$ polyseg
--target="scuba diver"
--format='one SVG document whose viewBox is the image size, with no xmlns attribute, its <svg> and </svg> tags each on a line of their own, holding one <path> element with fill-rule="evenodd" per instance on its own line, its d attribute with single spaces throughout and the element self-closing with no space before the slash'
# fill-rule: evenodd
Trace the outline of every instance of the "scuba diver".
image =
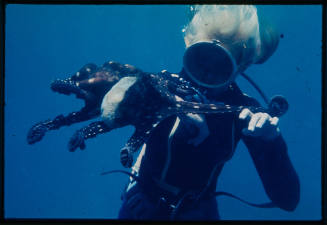
<svg viewBox="0 0 327 225">
<path fill-rule="evenodd" d="M 201 102 L 221 102 L 231 105 L 249 106 L 236 115 L 232 114 L 221 115 L 215 114 L 188 114 L 169 117 L 161 122 L 154 130 L 149 139 L 143 146 L 139 155 L 132 169 L 132 175 L 122 197 L 123 201 L 118 219 L 137 220 L 220 220 L 216 196 L 225 194 L 238 199 L 230 193 L 216 192 L 216 183 L 225 163 L 231 159 L 240 140 L 244 142 L 247 147 L 265 190 L 271 202 L 263 204 L 248 204 L 263 208 L 276 207 L 288 211 L 293 211 L 298 204 L 300 191 L 299 178 L 288 156 L 287 147 L 278 125 L 280 113 L 273 114 L 251 111 L 251 106 L 260 106 L 257 100 L 243 93 L 234 81 L 239 74 L 246 76 L 243 71 L 252 64 L 260 64 L 265 62 L 273 53 L 276 49 L 279 41 L 279 35 L 273 27 L 259 19 L 255 7 L 248 5 L 237 6 L 209 5 L 200 5 L 192 8 L 194 16 L 184 30 L 186 49 L 183 60 L 183 70 L 176 75 L 188 80 L 204 94 L 205 98 Z M 270 106 L 284 99 L 276 97 L 275 102 L 271 102 Z M 200 96 L 193 96 L 194 100 Z"/>
</svg>

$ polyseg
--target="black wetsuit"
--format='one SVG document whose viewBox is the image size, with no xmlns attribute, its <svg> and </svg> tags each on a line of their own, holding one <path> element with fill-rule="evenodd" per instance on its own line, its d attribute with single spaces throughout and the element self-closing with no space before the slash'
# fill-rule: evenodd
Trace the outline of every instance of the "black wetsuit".
<svg viewBox="0 0 327 225">
<path fill-rule="evenodd" d="M 216 198 L 211 195 L 216 189 L 217 180 L 225 162 L 232 157 L 238 142 L 242 139 L 246 145 L 249 151 L 267 194 L 273 203 L 278 207 L 289 211 L 294 210 L 299 200 L 299 182 L 298 177 L 288 157 L 286 144 L 281 135 L 273 141 L 264 141 L 258 138 L 244 136 L 241 131 L 249 122 L 238 119 L 239 114 L 206 114 L 205 118 L 210 134 L 198 145 L 188 144 L 188 140 L 196 135 L 197 131 L 181 118 L 169 145 L 168 138 L 176 121 L 176 116 L 169 117 L 157 126 L 146 144 L 146 150 L 141 162 L 139 173 L 140 182 L 138 182 L 124 194 L 123 203 L 119 215 L 119 219 L 142 219 L 167 220 L 171 219 L 192 220 L 219 220 Z M 235 83 L 223 93 L 216 97 L 214 101 L 220 101 L 230 105 L 259 106 L 258 101 L 242 93 Z M 193 199 L 200 196 L 198 202 Z M 180 207 L 175 207 L 180 203 Z"/>
</svg>

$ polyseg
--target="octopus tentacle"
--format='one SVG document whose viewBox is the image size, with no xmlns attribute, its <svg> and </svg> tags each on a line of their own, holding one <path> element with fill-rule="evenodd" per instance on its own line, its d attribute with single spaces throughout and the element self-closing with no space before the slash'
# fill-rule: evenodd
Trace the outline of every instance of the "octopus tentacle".
<svg viewBox="0 0 327 225">
<path fill-rule="evenodd" d="M 236 113 L 240 112 L 245 106 L 237 106 L 221 104 L 216 104 L 218 103 L 212 104 L 206 104 L 193 102 L 181 101 L 176 102 L 176 103 L 175 107 L 170 107 L 168 110 L 172 113 L 191 113 L 206 114 L 210 114 L 214 113 L 217 114 Z M 255 108 L 253 109 L 260 110 L 256 108 Z"/>
<path fill-rule="evenodd" d="M 110 127 L 102 121 L 96 121 L 98 122 L 94 122 L 83 128 L 75 132 L 71 139 L 70 140 L 68 146 L 69 151 L 73 152 L 74 151 L 78 148 L 83 149 L 81 150 L 85 149 L 85 140 L 87 139 L 96 137 L 99 134 L 109 132 L 115 128 L 116 127 Z"/>
<path fill-rule="evenodd" d="M 270 110 L 262 107 L 244 106 L 236 106 L 225 104 L 222 102 L 209 102 L 203 94 L 199 90 L 195 88 L 187 81 L 182 78 L 177 79 L 179 76 L 176 74 L 171 74 L 165 70 L 160 73 L 165 76 L 162 78 L 152 75 L 151 77 L 156 81 L 154 85 L 163 98 L 165 98 L 170 102 L 170 106 L 164 112 L 160 113 L 169 115 L 174 114 L 197 113 L 204 114 L 202 113 L 208 114 L 215 113 L 215 114 L 238 113 L 244 108 L 248 108 L 254 112 L 261 112 L 274 113 Z"/>
<path fill-rule="evenodd" d="M 51 126 L 53 122 L 53 121 L 49 119 L 50 120 L 42 121 L 36 124 L 33 127 L 32 126 L 28 132 L 27 136 L 27 140 L 28 144 L 33 144 L 40 141 L 44 137 L 45 133 L 49 130 L 49 125 Z"/>
<path fill-rule="evenodd" d="M 96 117 L 100 115 L 100 105 L 104 94 L 116 83 L 127 74 L 137 74 L 142 71 L 128 64 L 122 64 L 111 61 L 106 63 L 102 67 L 98 67 L 94 64 L 90 63 L 85 65 L 77 72 L 67 79 L 57 79 L 51 83 L 51 89 L 55 92 L 66 95 L 75 94 L 77 98 L 85 100 L 85 105 L 83 109 L 78 112 L 72 112 L 66 117 L 61 115 L 52 120 L 42 121 L 36 124 L 28 131 L 27 140 L 28 144 L 33 144 L 41 140 L 47 131 L 58 129 L 63 126 L 84 121 Z"/>
<path fill-rule="evenodd" d="M 27 141 L 29 144 L 33 144 L 41 140 L 44 136 L 47 131 L 54 130 L 58 129 L 63 126 L 69 126 L 74 123 L 82 122 L 93 118 L 99 116 L 100 112 L 100 110 L 94 110 L 87 112 L 82 109 L 81 111 L 71 113 L 66 116 L 62 115 L 59 115 L 52 120 L 49 119 L 45 121 L 42 121 L 36 124 L 31 128 L 30 129 L 27 136 Z"/>
<path fill-rule="evenodd" d="M 51 89 L 55 92 L 59 92 L 57 93 L 68 95 L 72 93 L 75 93 L 78 98 L 82 98 L 85 96 L 86 92 L 77 86 L 76 82 L 74 81 L 70 78 L 62 80 L 60 79 L 59 79 L 52 82 L 51 87 Z"/>
<path fill-rule="evenodd" d="M 168 76 L 169 72 L 165 72 L 160 74 L 162 75 L 160 76 L 152 74 L 150 76 L 153 81 L 152 84 L 153 86 L 161 96 L 162 98 L 167 100 L 173 106 L 175 105 L 177 101 L 185 99 L 192 100 L 199 102 L 207 102 L 207 100 L 205 96 L 198 90 L 191 85 L 188 81 L 186 81 L 182 78 L 176 79 L 176 77 L 172 76 Z M 177 76 L 177 74 L 174 75 Z"/>
<path fill-rule="evenodd" d="M 203 94 L 199 89 L 194 87 L 190 82 L 186 80 L 178 74 L 171 73 L 167 72 L 169 71 L 163 70 L 160 75 L 163 76 L 167 83 L 167 88 L 171 93 L 175 93 L 177 95 L 188 96 L 192 96 L 196 95 L 198 96 L 200 101 L 203 102 L 207 101 L 206 97 Z"/>
<path fill-rule="evenodd" d="M 148 139 L 151 133 L 152 129 L 156 127 L 157 126 L 159 122 L 149 122 L 144 124 L 148 125 L 146 126 L 136 126 L 136 129 L 133 134 L 123 148 L 121 149 L 120 154 L 120 159 L 123 166 L 129 168 L 132 166 L 133 160 L 133 155 Z"/>
<path fill-rule="evenodd" d="M 118 62 L 113 61 L 109 61 L 103 64 L 104 69 L 105 68 L 107 68 L 111 70 L 111 71 L 115 71 L 119 72 L 120 75 L 124 75 L 124 76 L 128 75 L 135 74 L 142 72 L 141 70 L 129 64 L 124 64 L 124 65 Z"/>
<path fill-rule="evenodd" d="M 168 73 L 155 74 L 140 72 L 135 76 L 125 76 L 120 83 L 110 89 L 104 99 L 110 108 L 103 108 L 108 112 L 104 117 L 104 123 L 97 122 L 86 127 L 76 132 L 69 143 L 69 150 L 73 151 L 80 146 L 81 149 L 85 148 L 85 140 L 94 137 L 98 134 L 108 132 L 115 128 L 123 127 L 129 124 L 135 126 L 136 130 L 125 145 L 120 152 L 120 158 L 121 162 L 124 167 L 131 167 L 133 160 L 133 155 L 147 140 L 151 133 L 153 128 L 164 119 L 172 115 L 178 115 L 188 113 L 216 113 L 220 114 L 229 113 L 239 113 L 243 108 L 243 106 L 236 106 L 226 105 L 221 102 L 214 102 L 210 103 L 201 92 L 194 87 L 189 82 Z M 123 70 L 123 65 L 116 63 L 108 63 L 108 67 L 117 70 Z M 252 110 L 259 110 L 263 111 L 266 109 L 260 108 L 256 108 Z M 113 106 L 112 100 L 118 101 Z M 116 96 L 123 96 L 121 99 Z"/>
<path fill-rule="evenodd" d="M 143 110 L 143 114 L 138 114 L 138 118 L 129 118 L 131 117 L 135 117 L 135 114 L 128 114 L 128 118 L 124 119 L 131 121 L 135 120 L 140 121 L 145 118 L 149 118 L 156 119 L 155 126 L 161 121 L 169 116 L 189 113 L 208 114 L 214 113 L 218 114 L 233 113 L 239 113 L 246 106 L 240 106 L 226 105 L 222 102 L 206 103 L 202 102 L 209 102 L 202 93 L 189 86 L 183 86 L 166 77 L 161 77 L 154 74 L 144 74 L 145 80 L 134 84 L 143 88 L 134 88 L 133 93 L 133 99 L 137 99 L 141 102 L 146 102 L 149 95 L 153 98 L 156 95 L 150 94 L 146 91 L 141 93 L 135 90 L 144 90 L 144 86 L 144 82 L 149 82 L 146 77 L 150 77 L 153 81 L 149 83 L 162 99 L 157 99 L 157 102 L 162 104 L 164 102 L 169 103 L 163 105 L 159 110 L 153 111 L 149 116 L 149 111 Z M 142 144 L 146 142 L 148 137 L 152 130 L 151 128 L 146 129 L 142 129 L 140 124 L 134 124 L 136 130 L 125 146 L 121 150 L 121 162 L 124 167 L 131 167 L 133 160 L 133 153 L 137 151 Z M 255 112 L 257 111 L 266 112 L 267 109 L 260 107 L 246 107 Z M 128 105 L 128 100 L 125 104 L 121 105 L 119 109 L 120 113 L 124 112 L 125 110 L 129 110 Z M 180 96 L 178 90 L 174 92 L 173 87 L 179 87 L 184 90 Z M 191 101 L 186 101 L 182 98 L 187 98 L 188 96 Z M 146 121 L 146 124 L 152 124 L 153 122 Z M 150 91 L 150 87 L 145 86 Z"/>
<path fill-rule="evenodd" d="M 68 126 L 74 123 L 85 121 L 91 119 L 100 115 L 100 106 L 105 105 L 102 114 L 103 120 L 89 124 L 89 125 L 75 132 L 68 145 L 69 151 L 74 151 L 78 148 L 85 149 L 85 140 L 95 137 L 99 134 L 109 132 L 114 129 L 128 125 L 133 125 L 136 130 L 125 145 L 121 150 L 121 163 L 126 167 L 130 167 L 133 161 L 133 155 L 149 137 L 153 129 L 163 120 L 172 115 L 183 115 L 187 113 L 205 114 L 214 113 L 218 114 L 233 113 L 238 113 L 246 106 L 238 106 L 226 105 L 221 102 L 211 102 L 204 96 L 205 90 L 193 85 L 178 74 L 170 73 L 165 70 L 155 74 L 144 72 L 128 64 L 123 64 L 113 61 L 109 61 L 98 67 L 94 64 L 87 64 L 72 76 L 70 78 L 62 80 L 55 80 L 51 85 L 51 89 L 56 92 L 67 95 L 71 94 L 75 94 L 77 98 L 85 100 L 85 105 L 80 111 L 71 113 L 67 116 L 59 115 L 54 119 L 40 122 L 35 125 L 29 130 L 27 140 L 30 145 L 41 140 L 47 131 L 58 129 L 63 126 Z M 286 111 L 288 106 L 283 99 L 277 97 L 270 106 L 272 113 L 279 111 Z M 246 107 L 253 111 L 269 112 L 269 110 L 259 107 Z"/>
</svg>

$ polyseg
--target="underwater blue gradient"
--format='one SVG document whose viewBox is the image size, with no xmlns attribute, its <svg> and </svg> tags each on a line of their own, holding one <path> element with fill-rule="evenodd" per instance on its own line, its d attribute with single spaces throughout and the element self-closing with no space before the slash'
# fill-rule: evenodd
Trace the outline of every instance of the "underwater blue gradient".
<svg viewBox="0 0 327 225">
<path fill-rule="evenodd" d="M 83 106 L 83 102 L 72 96 L 60 95 L 49 90 L 51 81 L 57 78 L 67 78 L 85 64 L 91 62 L 102 65 L 107 59 L 134 65 L 145 71 L 159 72 L 163 69 L 173 72 L 180 72 L 184 49 L 184 44 L 181 30 L 187 22 L 187 6 L 125 5 L 90 6 L 86 5 L 8 5 L 6 9 L 5 82 L 5 203 L 5 218 L 94 218 L 115 219 L 121 203 L 120 196 L 128 178 L 120 174 L 101 176 L 100 173 L 112 169 L 122 169 L 119 159 L 119 151 L 133 131 L 133 127 L 126 127 L 87 141 L 85 151 L 68 152 L 67 143 L 74 132 L 90 122 L 78 124 L 47 133 L 42 141 L 33 145 L 27 145 L 26 138 L 28 129 L 37 122 L 76 110 Z M 300 178 L 301 186 L 301 200 L 295 212 L 286 212 L 279 209 L 262 209 L 250 207 L 236 200 L 225 197 L 217 197 L 221 218 L 227 220 L 321 220 L 321 69 L 322 7 L 318 5 L 302 6 L 275 6 L 258 6 L 258 12 L 273 20 L 284 36 L 275 54 L 264 65 L 254 65 L 246 71 L 258 83 L 269 97 L 275 94 L 283 94 L 288 100 L 290 105 L 289 112 L 280 119 L 280 128 L 287 143 L 290 157 Z M 227 163 L 218 182 L 218 190 L 226 191 L 237 195 L 252 202 L 264 202 L 268 200 L 248 152 L 243 143 L 239 144 L 233 159 Z M 253 88 L 240 77 L 236 80 L 245 92 L 261 100 Z"/>
</svg>

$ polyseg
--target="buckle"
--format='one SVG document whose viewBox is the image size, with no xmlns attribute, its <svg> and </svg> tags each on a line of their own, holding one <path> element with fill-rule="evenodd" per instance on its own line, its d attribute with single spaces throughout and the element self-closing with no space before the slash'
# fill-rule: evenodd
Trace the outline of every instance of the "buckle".
<svg viewBox="0 0 327 225">
<path fill-rule="evenodd" d="M 169 203 L 165 197 L 160 197 L 157 204 L 157 208 L 160 210 L 164 210 L 169 212 L 169 213 L 173 211 L 176 207 L 175 205 Z"/>
</svg>

